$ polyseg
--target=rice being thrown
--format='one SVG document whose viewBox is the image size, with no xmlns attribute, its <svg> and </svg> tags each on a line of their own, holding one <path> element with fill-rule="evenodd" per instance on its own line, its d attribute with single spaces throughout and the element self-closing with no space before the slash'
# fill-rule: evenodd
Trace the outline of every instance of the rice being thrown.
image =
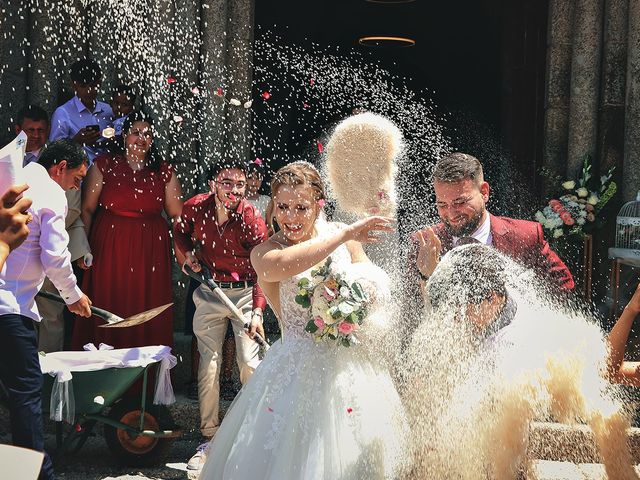
<svg viewBox="0 0 640 480">
<path fill-rule="evenodd" d="M 403 150 L 403 135 L 396 125 L 386 118 L 376 114 L 367 112 L 351 116 L 338 124 L 327 143 L 325 168 L 333 194 L 342 209 L 360 216 L 371 215 L 382 215 L 393 216 L 396 208 L 395 178 L 397 167 L 397 161 Z"/>
</svg>

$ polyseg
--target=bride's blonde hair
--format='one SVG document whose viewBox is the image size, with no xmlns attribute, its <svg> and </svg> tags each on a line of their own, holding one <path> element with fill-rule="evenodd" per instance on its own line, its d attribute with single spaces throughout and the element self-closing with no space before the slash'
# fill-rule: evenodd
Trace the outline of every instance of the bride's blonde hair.
<svg viewBox="0 0 640 480">
<path fill-rule="evenodd" d="M 306 161 L 295 161 L 281 168 L 276 172 L 271 181 L 271 198 L 267 210 L 267 223 L 271 232 L 275 232 L 275 211 L 274 198 L 281 186 L 285 185 L 291 187 L 302 185 L 307 187 L 313 191 L 314 200 L 318 202 L 326 199 L 324 183 L 317 169 L 310 163 Z"/>
</svg>

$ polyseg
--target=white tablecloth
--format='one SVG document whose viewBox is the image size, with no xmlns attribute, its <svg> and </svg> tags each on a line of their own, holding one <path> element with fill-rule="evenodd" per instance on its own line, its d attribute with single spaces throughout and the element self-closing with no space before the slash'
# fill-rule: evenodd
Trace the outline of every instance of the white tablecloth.
<svg viewBox="0 0 640 480">
<path fill-rule="evenodd" d="M 51 397 L 51 419 L 58 421 L 64 420 L 72 424 L 75 417 L 72 382 L 73 372 L 81 372 L 94 371 L 111 368 L 145 367 L 151 364 L 160 362 L 154 398 L 154 404 L 161 404 L 166 405 L 176 402 L 172 387 L 169 372 L 177 363 L 176 357 L 171 354 L 171 348 L 167 346 L 151 346 L 122 349 L 114 349 L 107 345 L 102 344 L 97 348 L 89 343 L 83 351 L 63 351 L 40 355 L 40 364 L 43 374 L 49 374 L 56 377 Z M 100 397 L 96 397 L 95 402 L 100 403 Z"/>
</svg>

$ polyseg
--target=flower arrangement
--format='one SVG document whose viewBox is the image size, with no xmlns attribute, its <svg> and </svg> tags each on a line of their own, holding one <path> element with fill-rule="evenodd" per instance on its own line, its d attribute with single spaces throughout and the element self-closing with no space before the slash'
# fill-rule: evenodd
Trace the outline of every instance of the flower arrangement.
<svg viewBox="0 0 640 480">
<path fill-rule="evenodd" d="M 566 236 L 583 236 L 595 227 L 598 216 L 602 209 L 616 193 L 617 185 L 612 179 L 614 167 L 610 169 L 596 181 L 591 175 L 591 159 L 589 155 L 585 155 L 580 176 L 577 180 L 566 180 L 561 183 L 562 193 L 556 198 L 552 198 L 544 208 L 536 212 L 535 218 L 542 226 L 547 236 L 554 239 Z"/>
<path fill-rule="evenodd" d="M 299 290 L 295 298 L 296 303 L 309 310 L 310 318 L 304 329 L 313 335 L 314 339 L 317 343 L 322 341 L 333 342 L 346 347 L 357 343 L 356 332 L 360 327 L 366 317 L 370 299 L 358 282 L 349 283 L 341 274 L 331 272 L 331 257 L 320 267 L 311 271 L 311 278 L 301 278 L 297 285 Z"/>
</svg>

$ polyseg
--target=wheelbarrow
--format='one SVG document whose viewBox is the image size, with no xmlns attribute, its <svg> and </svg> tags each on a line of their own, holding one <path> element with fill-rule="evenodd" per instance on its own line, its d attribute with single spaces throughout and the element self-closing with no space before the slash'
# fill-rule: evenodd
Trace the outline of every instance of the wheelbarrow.
<svg viewBox="0 0 640 480">
<path fill-rule="evenodd" d="M 149 369 L 160 362 L 156 362 L 143 366 L 134 366 L 119 368 L 107 368 L 89 371 L 74 371 L 71 384 L 75 406 L 75 422 L 70 426 L 62 421 L 56 421 L 56 457 L 77 453 L 92 435 L 94 427 L 99 423 L 103 424 L 104 436 L 109 449 L 121 463 L 134 466 L 148 466 L 157 464 L 162 460 L 171 445 L 171 441 L 183 433 L 179 430 L 162 428 L 173 423 L 169 410 L 165 406 L 153 405 L 147 401 L 147 389 Z M 42 398 L 43 413 L 50 413 L 50 401 L 56 378 L 45 373 Z M 123 394 L 142 376 L 142 387 L 140 398 L 122 398 Z"/>
</svg>

